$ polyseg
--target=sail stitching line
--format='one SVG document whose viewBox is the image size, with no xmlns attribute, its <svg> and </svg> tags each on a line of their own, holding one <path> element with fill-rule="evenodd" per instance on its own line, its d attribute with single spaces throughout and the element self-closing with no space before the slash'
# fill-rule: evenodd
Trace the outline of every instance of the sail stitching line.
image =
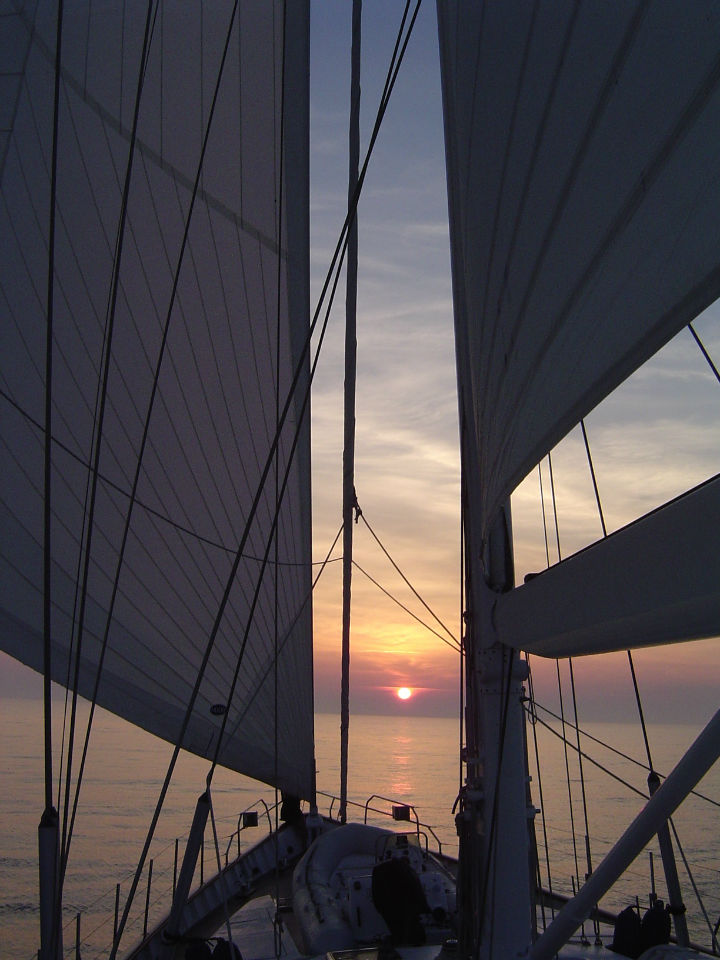
<svg viewBox="0 0 720 960">
<path fill-rule="evenodd" d="M 256 240 L 274 254 L 286 258 L 287 252 L 277 247 L 273 239 L 268 237 L 258 228 L 238 215 L 221 200 L 200 187 L 197 194 L 207 205 L 250 237 Z M 63 83 L 73 90 L 106 125 L 128 142 L 132 135 L 118 119 L 95 98 L 87 90 L 72 74 L 63 68 L 62 73 Z M 190 191 L 193 189 L 193 181 L 142 140 L 138 139 L 137 148 L 140 153 L 173 179 L 176 183 Z M 28 22 L 25 14 L 18 10 L 18 15 L 40 51 L 48 60 L 53 58 L 52 52 L 46 43 Z"/>
<path fill-rule="evenodd" d="M 572 163 L 563 183 L 560 194 L 555 204 L 551 218 L 538 249 L 539 251 L 521 301 L 511 335 L 508 350 L 512 349 L 542 266 L 563 213 L 588 151 L 598 123 L 616 89 L 618 80 L 637 38 L 649 6 L 649 0 L 643 0 L 638 5 L 627 27 L 613 58 L 572 159 Z M 623 217 L 620 222 L 624 223 L 626 218 Z M 610 235 L 614 235 L 615 231 L 611 230 Z M 563 309 L 561 316 L 566 315 Z"/>
<path fill-rule="evenodd" d="M 81 152 L 80 158 L 83 164 L 86 174 L 86 178 L 91 191 L 95 208 L 98 214 L 98 219 L 103 230 L 103 234 L 107 243 L 109 248 L 109 243 L 106 236 L 99 211 L 97 200 L 92 189 L 92 184 L 88 173 L 85 167 L 85 162 Z M 75 138 L 79 147 L 79 140 L 76 127 L 73 113 L 68 104 L 68 113 L 72 127 Z M 92 306 L 92 302 L 87 286 L 81 271 L 80 275 L 82 280 L 84 284 L 85 290 L 91 304 L 91 308 L 94 312 L 94 306 Z M 171 488 L 173 485 L 172 480 L 168 474 L 166 469 L 165 471 L 166 481 Z M 72 242 L 70 242 L 70 248 L 77 264 L 77 256 Z M 73 372 L 70 364 L 68 364 L 69 372 L 76 384 L 78 383 Z M 32 102 L 28 105 L 30 106 L 31 114 L 33 114 L 33 119 L 35 123 L 36 131 L 37 136 L 37 123 L 34 117 L 32 109 Z M 140 264 L 147 283 L 148 283 L 143 264 L 142 260 L 141 258 Z M 60 353 L 63 357 L 65 356 L 59 344 L 55 346 Z M 61 208 L 58 212 L 62 221 L 64 226 L 65 222 L 63 216 Z M 65 420 L 63 418 L 63 422 L 72 435 L 72 430 Z M 120 370 L 120 375 L 127 388 L 127 384 L 125 380 L 124 376 Z M 131 233 L 134 238 L 134 233 L 132 223 L 130 223 L 130 227 Z M 62 278 L 56 278 L 62 288 Z M 112 151 L 108 142 L 108 148 L 111 154 L 111 161 L 112 159 Z M 149 292 L 152 300 L 152 292 L 149 288 Z M 24 170 L 21 169 L 21 172 L 24 178 Z M 124 425 L 121 419 L 121 425 L 124 430 Z M 154 199 L 151 191 L 151 197 L 154 203 Z M 129 391 L 131 397 L 132 399 L 132 393 L 133 392 Z M 26 271 L 27 269 L 27 264 L 25 261 Z M 30 280 L 32 284 L 32 278 L 30 275 Z M 17 324 L 17 318 L 15 318 L 16 326 Z M 157 308 L 155 305 L 155 309 L 157 313 Z M 31 206 L 34 208 L 31 202 Z M 26 187 L 27 189 L 27 182 Z M 37 220 L 37 213 L 36 218 Z M 139 416 L 139 410 L 138 413 Z M 152 447 L 152 441 L 151 444 Z M 202 490 L 201 493 L 202 496 Z"/>
<path fill-rule="evenodd" d="M 573 34 L 580 10 L 580 2 L 575 2 L 570 19 L 567 24 L 543 110 L 535 135 L 513 224 L 504 266 L 502 281 L 496 304 L 496 316 L 500 315 L 502 309 L 518 237 L 539 153 L 542 146 L 551 110 L 553 106 Z M 490 342 L 490 355 L 495 349 L 495 327 Z M 488 272 L 488 289 L 490 284 L 490 276 Z"/>
<path fill-rule="evenodd" d="M 234 548 L 212 539 L 189 528 L 137 498 L 135 502 L 137 508 L 143 510 L 163 523 L 194 539 L 225 552 L 234 554 Z M 0 388 L 0 396 L 16 409 L 35 429 L 42 430 L 42 426 L 9 395 L 4 389 Z M 77 463 L 90 471 L 90 463 L 54 436 L 51 441 L 60 450 L 68 455 Z M 99 471 L 99 479 L 107 488 L 120 494 L 124 497 L 129 498 L 131 493 Z M 304 562 L 300 561 L 280 560 L 279 566 L 305 566 Z M 326 561 L 322 560 L 312 561 L 310 566 L 318 566 L 339 561 L 343 558 L 339 557 Z M 243 559 L 262 562 L 262 558 L 252 554 L 244 553 Z"/>
</svg>

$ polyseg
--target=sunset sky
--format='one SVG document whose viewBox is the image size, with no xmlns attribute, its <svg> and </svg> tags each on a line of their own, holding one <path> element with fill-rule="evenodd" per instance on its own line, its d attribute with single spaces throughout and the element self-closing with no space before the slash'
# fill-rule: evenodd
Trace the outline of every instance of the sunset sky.
<svg viewBox="0 0 720 960">
<path fill-rule="evenodd" d="M 360 229 L 356 491 L 364 516 L 418 592 L 457 638 L 460 618 L 459 455 L 444 157 L 434 3 L 423 6 L 370 168 L 359 210 Z M 720 471 L 720 389 L 688 332 L 683 333 L 586 420 L 608 530 L 613 530 Z M 406 711 L 453 714 L 458 709 L 459 659 L 456 652 L 402 610 L 356 568 L 354 575 L 351 704 L 362 712 Z M 313 4 L 311 94 L 311 209 L 313 297 L 317 295 L 342 222 L 346 203 L 350 3 Z M 314 561 L 322 560 L 341 524 L 342 358 L 344 293 L 338 299 L 316 379 L 313 401 Z M 702 720 L 716 708 L 720 683 L 720 640 L 636 653 L 636 665 L 651 717 Z M 586 461 L 577 429 L 552 454 L 563 557 L 602 535 Z M 319 710 L 339 709 L 340 615 L 340 562 L 333 562 L 323 574 L 315 595 L 316 703 Z M 361 153 L 368 141 L 403 5 L 364 0 Z M 542 569 L 546 562 L 537 470 L 520 488 L 513 505 L 518 583 L 526 572 Z M 355 558 L 360 567 L 440 634 L 444 632 L 412 595 L 361 522 L 356 526 Z M 630 688 L 623 654 L 594 658 L 576 666 L 577 683 L 586 692 L 589 715 Z M 720 359 L 720 308 L 715 304 L 696 326 L 716 364 Z M 3 656 L 1 692 L 38 687 Z M 537 678 L 545 682 L 551 701 L 554 664 L 533 663 Z M 414 693 L 402 703 L 395 694 L 402 685 Z M 550 560 L 558 559 L 553 528 Z M 542 480 L 548 493 L 547 465 Z"/>
<path fill-rule="evenodd" d="M 423 6 L 371 165 L 360 207 L 356 491 L 366 518 L 397 563 L 436 614 L 457 636 L 459 617 L 459 461 L 444 158 L 434 3 Z M 608 530 L 613 530 L 720 471 L 720 386 L 686 330 L 585 420 Z M 457 711 L 458 655 L 404 613 L 356 570 L 354 586 L 351 704 L 362 710 Z M 312 95 L 313 148 L 313 275 L 317 286 L 342 219 L 345 197 L 349 40 L 349 4 L 321 4 L 314 7 Z M 635 653 L 636 670 L 652 716 L 702 720 L 717 708 L 720 685 L 720 641 L 705 641 Z M 341 465 L 342 299 L 316 382 L 313 423 L 315 560 L 322 558 L 340 526 Z M 580 431 L 574 430 L 552 455 L 562 556 L 566 556 L 602 535 Z M 337 708 L 340 634 L 339 562 L 325 572 L 315 595 L 316 699 L 320 708 Z M 363 6 L 362 144 L 367 142 L 393 42 L 401 7 L 366 1 Z M 585 693 L 588 713 L 598 714 L 609 698 L 632 718 L 629 675 L 626 654 L 612 654 L 575 664 L 576 680 Z M 513 501 L 517 579 L 546 565 L 537 470 L 521 487 Z M 425 621 L 431 620 L 391 567 L 361 522 L 356 528 L 355 557 L 359 565 Z M 695 325 L 716 363 L 720 358 L 720 309 L 716 304 Z M 538 696 L 554 697 L 555 666 L 535 659 Z M 400 684 L 416 688 L 414 697 L 400 704 L 394 692 Z M 558 558 L 551 529 L 551 562 Z M 550 488 L 545 464 L 544 489 Z"/>
</svg>

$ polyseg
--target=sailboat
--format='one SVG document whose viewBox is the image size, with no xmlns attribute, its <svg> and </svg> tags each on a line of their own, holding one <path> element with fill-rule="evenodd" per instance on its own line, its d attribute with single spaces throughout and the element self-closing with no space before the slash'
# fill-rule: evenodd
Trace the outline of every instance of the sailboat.
<svg viewBox="0 0 720 960">
<path fill-rule="evenodd" d="M 310 12 L 308 2 L 118 3 L 105 7 L 37 2 L 10 4 L 2 20 L 6 124 L 2 139 L 3 471 L 2 650 L 44 674 L 48 769 L 40 839 L 42 960 L 60 955 L 59 906 L 85 749 L 78 733 L 58 815 L 52 774 L 51 681 L 68 687 L 73 705 L 82 696 L 175 745 L 166 784 L 182 749 L 211 761 L 166 919 L 130 956 L 187 956 L 223 928 L 224 915 L 293 873 L 292 901 L 276 891 L 275 904 L 302 927 L 297 949 L 310 957 L 335 950 L 492 958 L 603 957 L 607 949 L 570 940 L 607 891 L 718 757 L 720 717 L 715 718 L 573 899 L 540 931 L 525 725 L 527 656 L 575 657 L 720 635 L 718 476 L 516 586 L 509 497 L 533 468 L 620 383 L 720 296 L 720 182 L 713 166 L 720 108 L 717 4 L 438 3 L 459 408 L 464 557 L 465 778 L 456 809 L 460 854 L 457 870 L 423 846 L 420 828 L 400 833 L 319 817 L 313 744 L 310 387 L 366 168 L 363 162 L 315 309 L 310 309 L 308 86 Z M 190 897 L 199 848 L 211 813 L 211 780 L 218 764 L 281 790 L 284 824 Z M 402 910 L 416 898 L 423 931 L 395 935 L 372 882 L 389 866 Z M 384 113 L 418 11 L 407 6 L 377 118 Z M 107 955 L 118 955 L 135 883 Z"/>
</svg>

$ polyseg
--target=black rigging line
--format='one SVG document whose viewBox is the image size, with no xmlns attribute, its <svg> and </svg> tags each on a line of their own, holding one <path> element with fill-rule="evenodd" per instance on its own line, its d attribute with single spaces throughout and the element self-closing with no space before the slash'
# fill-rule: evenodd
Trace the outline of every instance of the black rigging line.
<svg viewBox="0 0 720 960">
<path fill-rule="evenodd" d="M 62 886 L 64 880 L 93 721 L 97 690 L 95 689 L 88 719 L 82 757 L 76 785 L 71 818 L 68 826 L 71 785 L 71 775 L 80 669 L 89 577 L 100 459 L 110 363 L 126 222 L 140 107 L 154 23 L 153 0 L 148 0 L 144 36 L 134 108 L 132 131 L 113 259 L 113 268 L 106 314 L 104 350 L 99 392 L 99 405 L 94 425 L 95 444 L 89 505 L 82 513 L 87 516 L 87 537 L 84 549 L 84 562 L 75 648 L 75 666 L 66 776 L 60 880 Z"/>
<path fill-rule="evenodd" d="M 580 778 L 585 831 L 585 844 L 587 869 L 588 877 L 592 872 L 592 862 L 590 844 L 590 837 L 586 789 L 582 759 L 583 754 L 580 748 L 580 732 L 578 716 L 576 692 L 574 677 L 573 661 L 571 657 L 568 660 L 571 682 L 571 687 L 573 707 L 575 719 L 575 728 L 577 739 L 577 748 Z"/>
<path fill-rule="evenodd" d="M 52 461 L 51 457 L 52 417 L 52 376 L 53 342 L 55 254 L 55 232 L 57 192 L 58 137 L 63 17 L 63 0 L 58 0 L 57 11 L 54 85 L 52 152 L 49 215 L 49 240 L 46 313 L 47 320 L 46 337 L 44 455 L 44 526 L 43 585 L 43 621 L 44 709 L 45 771 L 45 811 L 50 816 L 53 798 L 52 781 L 53 771 L 52 766 L 51 633 L 52 628 L 51 617 L 52 606 L 51 583 L 52 558 L 51 549 L 52 515 Z"/>
<path fill-rule="evenodd" d="M 58 0 L 57 8 L 51 173 L 49 219 L 45 391 L 44 480 L 43 605 L 43 672 L 45 771 L 45 807 L 40 826 L 53 827 L 53 845 L 57 844 L 57 813 L 53 807 L 52 718 L 52 693 L 51 689 L 52 671 L 52 591 L 52 415 L 54 293 L 59 115 L 63 14 L 63 0 Z M 60 935 L 62 877 L 57 864 L 53 862 L 50 910 L 49 943 L 43 943 L 43 953 L 55 954 Z M 41 921 L 47 924 L 48 918 L 41 917 Z"/>
<path fill-rule="evenodd" d="M 294 454 L 303 430 L 303 422 L 309 402 L 311 386 L 317 366 L 342 268 L 342 264 L 347 246 L 347 234 L 341 256 L 338 262 L 325 316 L 316 348 L 312 366 L 310 372 L 289 453 L 281 487 L 277 499 L 277 505 L 270 530 L 267 537 L 265 552 L 257 580 L 252 602 L 246 618 L 246 625 L 238 654 L 233 678 L 226 703 L 229 706 L 233 698 L 253 621 L 255 610 L 263 583 L 264 574 L 280 517 L 280 509 L 291 472 Z M 207 785 L 209 789 L 217 764 L 230 710 L 224 712 L 210 771 L 207 777 Z M 235 580 L 236 567 L 228 580 L 226 596 Z M 216 627 L 218 629 L 223 613 L 222 607 L 217 614 Z M 276 451 L 279 444 L 279 432 L 274 443 Z M 266 469 L 269 470 L 270 460 Z"/>
<path fill-rule="evenodd" d="M 612 745 L 594 736 L 584 729 L 582 729 L 583 737 L 594 742 L 623 759 L 648 772 L 652 769 L 650 766 L 625 753 Z M 717 807 L 720 807 L 720 801 L 715 800 L 695 790 L 691 790 L 691 794 Z M 540 710 L 559 721 L 561 717 L 548 708 L 536 702 L 535 707 Z M 656 771 L 655 771 L 662 780 L 666 776 Z M 573 726 L 569 721 L 565 721 L 569 726 Z"/>
<path fill-rule="evenodd" d="M 616 781 L 626 787 L 637 795 L 647 799 L 648 795 L 646 791 L 638 788 L 621 777 L 580 749 L 573 743 L 562 733 L 558 731 L 551 725 L 536 715 L 536 722 L 548 730 L 568 747 L 582 754 L 583 758 Z M 574 838 L 574 827 L 571 826 L 571 830 Z"/>
<path fill-rule="evenodd" d="M 698 347 L 701 351 L 718 382 L 720 382 L 720 373 L 717 368 L 694 328 L 694 327 L 691 321 L 687 326 L 690 332 L 695 340 Z"/>
<path fill-rule="evenodd" d="M 273 922 L 275 957 L 279 960 L 282 950 L 282 921 L 280 911 L 280 868 L 277 835 L 279 828 L 279 802 L 277 785 L 279 765 L 279 633 L 278 629 L 279 601 L 279 578 L 278 574 L 279 542 L 277 523 L 274 523 L 274 531 L 269 538 L 268 549 L 273 546 L 275 563 L 273 570 L 273 763 L 275 810 L 275 841 L 274 845 L 275 875 L 275 910 Z M 277 211 L 277 246 L 282 250 L 284 167 L 286 35 L 287 19 L 287 6 L 284 0 L 282 10 L 282 43 L 280 89 L 280 128 L 278 186 L 278 195 L 275 200 Z M 276 275 L 275 424 L 275 434 L 280 434 L 280 397 L 282 256 L 278 256 Z M 279 488 L 280 462 L 280 444 L 275 451 L 274 487 L 274 501 L 275 520 L 279 519 L 281 507 L 281 496 Z M 303 424 L 304 407 L 299 419 L 296 439 L 300 440 Z M 286 481 L 290 474 L 293 453 L 291 451 L 286 474 Z M 218 738 L 218 747 L 213 762 L 213 767 L 217 758 L 222 738 L 222 730 Z M 252 618 L 252 609 L 248 616 L 248 633 Z M 238 670 L 242 659 L 242 652 L 238 658 Z M 258 593 L 262 579 L 262 571 L 258 583 Z M 225 722 L 227 711 L 223 716 L 223 731 Z M 209 773 L 207 782 L 209 787 L 211 777 Z M 277 74 L 273 69 L 273 81 Z M 273 103 L 277 95 L 274 90 Z"/>
<path fill-rule="evenodd" d="M 235 554 L 235 549 L 201 534 L 172 519 L 165 514 L 147 504 L 143 500 L 136 498 L 135 505 L 164 524 L 193 539 L 229 554 Z M 42 432 L 42 426 L 15 401 L 4 389 L 0 388 L 0 396 L 6 401 L 34 427 Z M 70 457 L 89 472 L 92 470 L 89 462 L 80 456 L 61 441 L 53 436 L 52 441 L 53 445 Z M 99 479 L 107 488 L 116 492 L 126 498 L 130 498 L 130 493 L 108 477 L 99 472 Z M 299 561 L 279 560 L 279 566 L 306 566 L 305 562 Z M 343 558 L 339 557 L 328 561 L 320 560 L 311 562 L 311 566 L 318 566 L 339 561 Z M 262 558 L 252 554 L 245 553 L 242 559 L 262 562 Z"/>
<path fill-rule="evenodd" d="M 584 419 L 580 419 L 580 425 L 589 467 L 600 521 L 603 535 L 603 537 L 607 537 L 607 530 L 604 517 L 594 466 L 590 450 Z"/>
<path fill-rule="evenodd" d="M 552 900 L 552 877 L 549 854 L 549 847 L 542 781 L 537 732 L 537 703 L 535 699 L 533 677 L 529 665 L 529 655 L 528 662 L 529 673 L 528 680 L 530 697 L 528 711 L 530 717 L 534 744 L 538 782 L 538 787 L 545 852 L 545 857 L 549 891 L 551 899 L 551 912 L 554 917 L 554 906 Z M 539 870 L 539 859 L 538 861 L 538 872 Z"/>
<path fill-rule="evenodd" d="M 386 589 L 353 559 L 353 566 L 384 594 L 401 608 L 405 612 L 423 626 L 427 630 L 452 649 L 458 651 L 460 650 L 460 645 L 452 642 L 447 639 L 426 623 Z"/>
<path fill-rule="evenodd" d="M 580 877 L 579 870 L 579 864 L 575 837 L 574 816 L 574 810 L 567 749 L 567 744 L 565 742 L 564 755 L 568 793 L 568 798 L 572 837 L 575 872 L 578 882 Z M 551 503 L 552 501 L 558 560 L 562 559 L 557 508 L 557 499 L 555 494 L 554 477 L 551 456 L 548 452 L 548 460 L 551 490 Z M 559 663 L 556 658 L 556 671 L 563 729 L 565 725 L 564 698 Z"/>
<path fill-rule="evenodd" d="M 459 648 L 459 642 L 452 632 L 438 617 L 413 586 L 390 555 L 370 525 L 362 512 L 359 516 L 393 567 L 415 596 L 451 639 L 454 647 Z"/>
<path fill-rule="evenodd" d="M 627 655 L 640 722 L 649 766 L 651 771 L 653 767 L 649 741 L 638 683 L 635 671 L 632 653 L 628 648 Z M 608 534 L 601 502 L 595 471 L 584 421 L 582 418 L 580 424 L 593 486 L 603 537 L 607 538 Z M 583 800 L 585 803 L 584 794 L 584 781 L 581 774 L 581 781 L 583 785 Z M 589 839 L 586 834 L 586 842 L 589 856 Z M 579 748 L 579 727 L 577 732 Z M 587 813 L 586 815 L 586 830 L 587 828 Z M 572 673 L 572 660 L 570 662 Z M 578 723 L 576 714 L 576 724 Z"/>
<path fill-rule="evenodd" d="M 279 648 L 279 653 L 282 653 L 292 634 L 294 628 L 304 611 L 311 598 L 315 588 L 328 563 L 335 562 L 329 558 L 342 533 L 343 529 L 341 525 L 323 561 L 319 561 L 321 568 L 317 573 L 308 592 L 299 606 L 293 619 L 285 630 L 285 634 Z M 255 689 L 250 695 L 242 711 L 239 711 L 235 724 L 228 735 L 231 739 L 236 735 L 237 731 L 255 700 L 270 671 L 271 666 L 267 666 L 264 672 L 257 678 Z"/>
</svg>

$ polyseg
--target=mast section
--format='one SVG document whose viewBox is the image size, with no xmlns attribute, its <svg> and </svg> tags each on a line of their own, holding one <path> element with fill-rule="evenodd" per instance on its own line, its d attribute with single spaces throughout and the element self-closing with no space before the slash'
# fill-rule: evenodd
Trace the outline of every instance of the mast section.
<svg viewBox="0 0 720 960">
<path fill-rule="evenodd" d="M 498 642 L 493 622 L 493 610 L 497 594 L 512 587 L 513 573 L 509 504 L 499 514 L 488 538 L 479 538 L 479 517 L 466 510 L 467 600 L 466 670 L 467 698 L 466 719 L 467 767 L 458 822 L 459 850 L 460 955 L 467 960 L 499 960 L 526 952 L 531 942 L 534 928 L 530 838 L 527 821 L 534 816 L 534 808 L 527 803 L 527 768 L 523 702 L 527 665 L 512 649 Z M 471 454 L 464 464 L 465 497 L 473 497 L 467 481 L 473 475 Z"/>
<path fill-rule="evenodd" d="M 349 138 L 348 206 L 353 210 L 348 228 L 346 291 L 343 481 L 342 517 L 343 521 L 343 594 L 341 684 L 341 732 L 340 821 L 346 822 L 349 721 L 350 606 L 351 594 L 353 533 L 353 511 L 357 505 L 354 482 L 356 359 L 356 323 L 358 246 L 356 193 L 358 180 L 359 158 L 360 62 L 362 0 L 353 0 L 352 17 L 351 78 L 351 100 Z"/>
</svg>

